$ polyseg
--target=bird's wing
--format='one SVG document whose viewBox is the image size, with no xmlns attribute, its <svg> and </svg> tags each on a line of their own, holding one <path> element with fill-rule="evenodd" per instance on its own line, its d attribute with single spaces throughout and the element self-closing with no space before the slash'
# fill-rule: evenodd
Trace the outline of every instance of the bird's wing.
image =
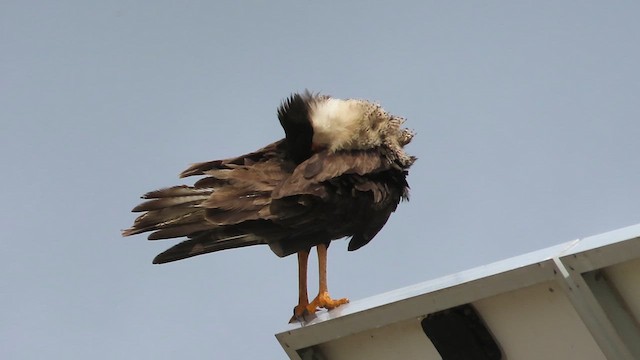
<svg viewBox="0 0 640 360">
<path fill-rule="evenodd" d="M 393 163 L 380 153 L 379 149 L 368 150 L 355 150 L 332 152 L 326 150 L 316 153 L 308 159 L 295 168 L 291 176 L 287 178 L 274 189 L 272 196 L 275 199 L 280 199 L 289 196 L 305 194 L 314 195 L 320 197 L 326 196 L 324 188 L 318 185 L 324 182 L 346 174 L 354 174 L 361 175 L 377 173 L 391 168 Z"/>
<path fill-rule="evenodd" d="M 355 250 L 367 244 L 381 229 L 402 198 L 406 198 L 408 190 L 404 170 L 386 156 L 383 148 L 332 152 L 326 151 L 316 153 L 296 168 L 293 173 L 273 190 L 271 211 L 279 215 L 286 211 L 290 211 L 289 217 L 279 216 L 276 221 L 283 222 L 290 228 L 306 230 L 303 236 L 281 242 L 275 245 L 270 244 L 273 252 L 287 254 L 321 243 L 351 235 L 349 250 Z M 319 237 L 324 237 L 324 241 L 319 241 Z"/>
<path fill-rule="evenodd" d="M 180 174 L 180 178 L 197 175 L 207 175 L 207 172 L 212 170 L 227 169 L 231 168 L 235 165 L 246 166 L 259 162 L 263 162 L 271 158 L 277 157 L 284 145 L 284 139 L 268 145 L 256 151 L 237 157 L 220 160 L 215 160 L 206 162 L 194 163 Z"/>
</svg>

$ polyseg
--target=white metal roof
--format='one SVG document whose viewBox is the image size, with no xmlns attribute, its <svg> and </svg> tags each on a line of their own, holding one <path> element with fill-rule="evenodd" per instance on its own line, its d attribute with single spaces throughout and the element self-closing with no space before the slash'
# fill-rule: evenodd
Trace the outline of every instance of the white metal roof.
<svg viewBox="0 0 640 360">
<path fill-rule="evenodd" d="M 293 324 L 276 336 L 290 359 L 438 359 L 442 358 L 420 326 L 422 320 L 430 314 L 468 303 L 475 308 L 500 347 L 505 359 L 640 359 L 640 224 L 633 226 L 555 246 L 349 303 L 328 312 L 320 312 L 316 318 L 304 324 Z"/>
</svg>

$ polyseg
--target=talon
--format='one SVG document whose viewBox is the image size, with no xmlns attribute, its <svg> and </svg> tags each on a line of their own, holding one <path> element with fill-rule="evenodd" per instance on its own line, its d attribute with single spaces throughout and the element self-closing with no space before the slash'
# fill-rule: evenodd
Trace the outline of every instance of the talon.
<svg viewBox="0 0 640 360">
<path fill-rule="evenodd" d="M 299 304 L 293 308 L 293 315 L 288 323 L 301 322 L 305 322 L 311 320 L 315 317 L 315 313 L 317 310 L 316 306 L 312 304 Z"/>
<path fill-rule="evenodd" d="M 289 323 L 300 322 L 304 321 L 306 316 L 308 315 L 308 310 L 307 312 L 306 306 L 300 305 L 298 305 L 294 307 L 293 311 L 293 315 L 289 321 Z"/>
</svg>

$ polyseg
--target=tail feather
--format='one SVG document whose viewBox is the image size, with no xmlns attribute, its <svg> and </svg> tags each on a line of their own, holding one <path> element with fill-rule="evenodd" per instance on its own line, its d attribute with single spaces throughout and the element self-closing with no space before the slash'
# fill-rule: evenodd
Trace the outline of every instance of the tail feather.
<svg viewBox="0 0 640 360">
<path fill-rule="evenodd" d="M 133 212 L 143 212 L 134 222 L 133 226 L 123 231 L 122 235 L 127 236 L 151 231 L 148 240 L 158 240 L 185 237 L 191 238 L 170 248 L 156 257 L 153 263 L 166 263 L 206 253 L 233 248 L 264 244 L 272 240 L 282 237 L 282 228 L 268 221 L 261 220 L 260 210 L 269 204 L 270 200 L 267 193 L 254 193 L 242 188 L 225 187 L 219 179 L 203 181 L 193 186 L 176 186 L 146 193 L 143 198 L 148 200 L 133 208 Z M 213 195 L 218 201 L 209 201 Z"/>
<path fill-rule="evenodd" d="M 158 190 L 146 193 L 143 197 L 143 199 L 150 199 L 133 208 L 132 212 L 137 212 L 150 211 L 179 206 L 184 207 L 188 207 L 205 201 L 215 190 L 215 188 L 198 188 L 182 185 Z"/>
<path fill-rule="evenodd" d="M 195 188 L 190 186 L 184 185 L 178 185 L 180 186 L 175 186 L 152 191 L 149 192 L 142 196 L 145 199 L 151 199 L 171 197 L 188 196 L 200 193 L 210 193 L 212 189 Z"/>
<path fill-rule="evenodd" d="M 188 177 L 195 175 L 203 175 L 205 171 L 207 171 L 211 169 L 215 169 L 220 167 L 224 162 L 223 160 L 216 160 L 212 161 L 195 163 L 185 170 L 180 174 L 180 178 Z"/>
<path fill-rule="evenodd" d="M 202 254 L 232 248 L 277 242 L 286 236 L 286 229 L 279 225 L 273 223 L 270 209 L 272 189 L 287 175 L 280 155 L 284 145 L 282 140 L 257 151 L 239 157 L 194 164 L 183 172 L 179 176 L 207 175 L 196 181 L 193 186 L 182 185 L 170 187 L 149 192 L 143 196 L 144 202 L 134 208 L 133 212 L 141 213 L 136 219 L 131 227 L 122 231 L 123 236 L 151 232 L 147 239 L 156 240 L 185 237 L 189 238 L 157 256 L 153 263 L 164 263 Z"/>
<path fill-rule="evenodd" d="M 160 198 L 151 200 L 144 202 L 133 208 L 132 212 L 137 212 L 150 211 L 179 206 L 183 206 L 182 207 L 195 205 L 200 203 L 208 198 L 208 195 L 192 195 L 190 196 L 184 196 L 174 197 Z"/>
<path fill-rule="evenodd" d="M 252 234 L 242 234 L 227 238 L 215 240 L 204 240 L 196 238 L 184 241 L 172 247 L 156 256 L 153 261 L 154 264 L 160 264 L 179 260 L 199 255 L 217 251 L 235 248 L 257 245 L 266 243 L 263 239 Z"/>
<path fill-rule="evenodd" d="M 150 231 L 177 228 L 176 233 L 178 237 L 186 234 L 180 232 L 194 224 L 200 223 L 204 224 L 204 209 L 198 206 L 204 201 L 215 191 L 215 188 L 197 188 L 183 185 L 152 191 L 147 193 L 142 197 L 148 200 L 135 207 L 131 212 L 144 212 L 134 222 L 133 227 L 123 230 L 122 235 L 127 236 Z M 167 238 L 167 232 L 155 235 L 153 233 L 150 237 L 161 238 Z M 208 224 L 210 228 L 214 224 Z"/>
<path fill-rule="evenodd" d="M 160 254 L 154 259 L 154 263 L 164 263 L 178 260 L 202 254 L 234 248 L 273 243 L 282 238 L 287 236 L 285 229 L 266 221 L 258 220 L 256 221 L 248 221 L 241 224 L 235 225 L 220 226 L 214 229 L 206 230 L 198 233 L 190 239 L 182 242 L 172 247 Z"/>
<path fill-rule="evenodd" d="M 186 236 L 203 231 L 211 230 L 217 227 L 213 224 L 203 223 L 192 223 L 188 224 L 173 226 L 168 228 L 162 229 L 155 231 L 148 236 L 148 240 L 159 240 L 168 239 Z"/>
<path fill-rule="evenodd" d="M 121 235 L 127 236 L 155 230 L 192 223 L 197 223 L 203 218 L 204 210 L 197 208 L 167 208 L 163 209 L 157 210 L 147 212 L 141 215 L 134 221 L 134 225 L 130 228 L 123 231 Z"/>
</svg>

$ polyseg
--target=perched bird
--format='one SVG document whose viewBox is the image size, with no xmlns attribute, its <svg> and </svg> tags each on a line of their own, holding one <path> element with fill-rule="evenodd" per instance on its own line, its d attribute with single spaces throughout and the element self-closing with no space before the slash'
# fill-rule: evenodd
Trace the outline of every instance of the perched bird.
<svg viewBox="0 0 640 360">
<path fill-rule="evenodd" d="M 326 277 L 327 248 L 332 240 L 350 237 L 348 251 L 356 250 L 365 245 L 379 232 L 402 199 L 408 199 L 407 171 L 417 158 L 404 153 L 403 147 L 410 142 L 414 134 L 401 126 L 405 120 L 389 114 L 376 103 L 353 99 L 344 100 L 308 92 L 290 95 L 278 108 L 278 117 L 285 132 L 285 138 L 256 151 L 238 157 L 194 164 L 181 173 L 181 177 L 205 175 L 192 186 L 182 185 L 149 192 L 142 197 L 147 200 L 135 207 L 132 212 L 143 212 L 129 229 L 123 230 L 123 237 L 150 231 L 149 240 L 184 237 L 188 239 L 159 254 L 152 262 L 157 264 L 170 262 L 194 256 L 227 249 L 266 244 L 279 257 L 297 254 L 299 269 L 299 299 L 291 321 L 300 320 L 322 308 L 331 309 L 348 302 L 348 299 L 333 299 L 329 296 Z M 311 247 L 317 247 L 319 270 L 319 293 L 310 303 L 307 294 L 307 262 Z"/>
</svg>

